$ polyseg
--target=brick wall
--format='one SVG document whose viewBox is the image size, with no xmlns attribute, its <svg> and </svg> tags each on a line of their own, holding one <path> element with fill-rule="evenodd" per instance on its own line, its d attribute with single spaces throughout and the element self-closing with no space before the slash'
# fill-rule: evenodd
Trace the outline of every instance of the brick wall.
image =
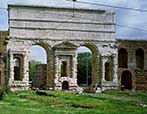
<svg viewBox="0 0 147 114">
<path fill-rule="evenodd" d="M 38 64 L 36 67 L 34 74 L 32 78 L 32 86 L 35 87 L 40 88 L 44 88 L 46 85 L 46 75 L 47 71 L 46 73 L 47 67 L 47 65 L 45 64 Z"/>
<path fill-rule="evenodd" d="M 135 71 L 134 72 L 134 74 L 132 74 L 133 79 L 136 79 L 134 80 L 135 84 L 134 88 L 137 90 L 147 90 L 147 41 L 145 40 L 118 40 L 119 47 L 118 50 L 122 48 L 125 48 L 127 50 L 128 56 L 128 67 L 124 69 L 129 70 Z M 144 68 L 142 69 L 138 69 L 136 63 L 136 52 L 138 49 L 142 49 L 144 52 L 144 66 L 143 64 Z M 119 69 L 121 69 L 120 67 Z M 119 73 L 118 75 L 120 75 Z"/>
</svg>

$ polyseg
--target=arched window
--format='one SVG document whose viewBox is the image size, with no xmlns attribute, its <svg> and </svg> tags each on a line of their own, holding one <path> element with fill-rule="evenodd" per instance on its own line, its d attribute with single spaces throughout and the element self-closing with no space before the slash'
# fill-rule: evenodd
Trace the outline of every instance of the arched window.
<svg viewBox="0 0 147 114">
<path fill-rule="evenodd" d="M 14 80 L 22 80 L 21 75 L 21 61 L 19 57 L 15 57 L 14 60 Z"/>
<path fill-rule="evenodd" d="M 128 53 L 126 49 L 122 48 L 121 48 L 118 53 L 118 67 L 121 68 L 127 68 L 128 66 Z"/>
<path fill-rule="evenodd" d="M 109 62 L 106 62 L 105 65 L 105 80 L 107 81 L 111 81 L 112 80 L 111 71 L 111 66 Z"/>
<path fill-rule="evenodd" d="M 144 53 L 143 49 L 140 48 L 136 50 L 136 68 L 143 69 L 144 69 Z"/>
<path fill-rule="evenodd" d="M 62 78 L 63 76 L 67 76 L 67 62 L 66 61 L 62 61 L 61 68 L 61 74 Z"/>
</svg>

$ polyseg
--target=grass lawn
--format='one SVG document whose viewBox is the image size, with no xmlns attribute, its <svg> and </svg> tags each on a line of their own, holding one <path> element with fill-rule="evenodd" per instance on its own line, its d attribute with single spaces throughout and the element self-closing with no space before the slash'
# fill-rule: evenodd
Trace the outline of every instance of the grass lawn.
<svg viewBox="0 0 147 114">
<path fill-rule="evenodd" d="M 22 91 L 20 92 L 10 93 L 6 95 L 2 101 L 0 101 L 0 114 L 147 114 L 147 92 L 138 92 L 134 93 L 128 92 L 108 91 L 103 93 L 97 94 L 87 94 L 79 95 L 67 92 L 47 91 L 41 91 L 46 93 L 45 96 L 41 95 L 37 95 L 35 92 L 31 91 Z"/>
</svg>

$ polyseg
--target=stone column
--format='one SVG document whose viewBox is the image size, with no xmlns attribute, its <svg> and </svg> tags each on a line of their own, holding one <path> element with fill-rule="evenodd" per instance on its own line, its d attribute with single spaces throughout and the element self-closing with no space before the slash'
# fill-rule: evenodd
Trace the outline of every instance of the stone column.
<svg viewBox="0 0 147 114">
<path fill-rule="evenodd" d="M 113 78 L 113 83 L 118 84 L 118 77 L 117 73 L 118 69 L 118 63 L 117 54 L 113 54 L 112 57 L 113 64 L 112 69 L 113 67 L 113 74 L 112 72 Z"/>
<path fill-rule="evenodd" d="M 92 82 L 91 86 L 92 88 L 98 85 L 99 81 L 100 73 L 100 63 L 99 59 L 100 59 L 99 55 L 93 54 L 92 61 Z"/>
<path fill-rule="evenodd" d="M 58 78 L 59 80 L 58 74 L 59 76 L 59 72 L 60 68 L 59 70 L 60 65 L 59 62 L 58 57 L 59 56 L 55 55 L 55 65 L 54 63 L 55 67 L 55 71 L 54 75 L 55 79 L 54 77 L 55 90 L 59 89 L 58 88 L 57 86 L 59 86 L 59 82 Z"/>
<path fill-rule="evenodd" d="M 29 58 L 27 53 L 25 54 L 23 54 L 23 67 L 22 65 L 23 69 L 22 67 L 23 71 L 23 83 L 24 81 L 27 86 L 29 85 Z"/>
<path fill-rule="evenodd" d="M 55 57 L 54 59 L 54 54 L 53 49 L 48 48 L 47 57 L 47 72 L 46 77 L 47 75 L 46 79 L 46 83 L 47 89 L 53 89 L 54 83 L 54 72 L 55 74 L 54 67 L 55 69 L 54 63 Z"/>
<path fill-rule="evenodd" d="M 97 74 L 95 78 L 95 82 L 94 80 L 95 84 L 97 84 L 97 86 L 100 84 L 101 80 L 101 59 L 100 55 L 97 55 L 97 65 L 96 63 L 97 67 Z"/>
<path fill-rule="evenodd" d="M 10 58 L 9 63 L 10 61 L 10 67 L 9 65 L 10 68 L 10 72 L 9 70 L 10 74 L 9 81 L 9 85 L 13 85 L 12 84 L 14 80 L 14 64 L 13 53 L 10 53 Z"/>
<path fill-rule="evenodd" d="M 77 56 L 75 55 L 73 56 L 72 57 L 72 78 L 77 78 Z"/>
<path fill-rule="evenodd" d="M 105 63 L 106 61 L 103 55 L 101 58 L 102 63 L 101 64 L 101 82 L 104 82 L 105 80 Z"/>
<path fill-rule="evenodd" d="M 77 84 L 77 55 L 76 54 L 72 56 L 72 77 L 73 79 L 75 84 Z"/>
<path fill-rule="evenodd" d="M 60 64 L 59 66 L 58 56 L 55 56 L 55 78 L 58 78 L 59 72 L 60 68 L 59 70 Z"/>
</svg>

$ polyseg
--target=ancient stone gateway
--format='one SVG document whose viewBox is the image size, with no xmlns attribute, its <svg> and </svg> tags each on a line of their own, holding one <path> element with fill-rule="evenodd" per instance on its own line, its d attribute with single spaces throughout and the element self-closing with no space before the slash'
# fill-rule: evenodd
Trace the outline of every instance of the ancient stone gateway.
<svg viewBox="0 0 147 114">
<path fill-rule="evenodd" d="M 29 88 L 29 62 L 28 58 L 29 54 L 29 48 L 33 45 L 37 45 L 41 46 L 46 50 L 47 56 L 47 67 L 46 88 L 49 89 L 62 90 L 62 88 L 71 90 L 75 90 L 78 88 L 77 81 L 77 55 L 76 51 L 79 46 L 85 46 L 91 50 L 92 54 L 92 79 L 91 90 L 95 91 L 109 89 L 118 87 L 117 70 L 117 51 L 115 35 L 115 24 L 114 13 L 110 11 L 89 9 L 74 9 L 74 16 L 72 8 L 50 7 L 39 6 L 17 5 L 9 5 L 9 39 L 10 39 L 7 50 L 8 49 L 10 57 L 9 58 L 9 67 L 10 71 L 9 76 L 9 83 L 14 89 L 22 88 L 20 89 L 25 89 Z M 17 69 L 17 65 L 19 65 L 20 73 L 16 74 L 20 77 L 16 77 L 15 69 Z M 65 73 L 61 74 L 61 66 L 64 66 Z M 63 84 L 66 87 L 62 87 Z"/>
</svg>

